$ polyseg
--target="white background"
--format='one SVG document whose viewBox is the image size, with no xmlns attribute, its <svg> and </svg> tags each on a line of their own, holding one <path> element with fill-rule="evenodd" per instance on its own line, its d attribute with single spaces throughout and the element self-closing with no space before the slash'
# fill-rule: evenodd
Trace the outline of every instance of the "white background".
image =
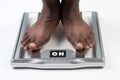
<svg viewBox="0 0 120 80">
<path fill-rule="evenodd" d="M 41 0 L 0 0 L 0 80 L 41 80 L 86 80 L 120 80 L 120 41 L 119 43 L 120 39 L 120 11 L 119 6 L 120 8 L 120 4 L 119 0 L 81 0 L 80 6 L 82 11 L 96 11 L 99 13 L 100 21 L 101 28 L 103 41 L 105 53 L 106 60 L 106 64 L 105 68 L 101 69 L 91 69 L 71 70 L 44 70 L 22 69 L 18 70 L 12 69 L 12 67 L 10 65 L 10 61 L 14 47 L 18 32 L 20 26 L 20 22 L 22 17 L 23 12 L 38 12 L 41 10 L 42 6 Z"/>
</svg>

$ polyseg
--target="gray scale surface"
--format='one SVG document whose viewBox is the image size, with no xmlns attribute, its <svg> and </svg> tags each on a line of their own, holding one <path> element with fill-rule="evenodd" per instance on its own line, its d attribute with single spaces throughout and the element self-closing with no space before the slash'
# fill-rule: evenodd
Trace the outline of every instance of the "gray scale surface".
<svg viewBox="0 0 120 80">
<path fill-rule="evenodd" d="M 24 51 L 24 50 L 20 48 L 21 41 L 23 37 L 25 32 L 32 24 L 36 22 L 40 15 L 40 13 L 24 13 L 20 29 L 14 52 L 11 60 L 11 64 L 13 68 L 31 68 L 48 69 L 68 69 L 85 68 L 90 68 L 94 67 L 95 68 L 100 67 L 104 67 L 105 63 L 105 61 L 103 47 L 100 30 L 100 27 L 98 21 L 98 16 L 96 12 L 82 12 L 82 16 L 85 21 L 90 25 L 93 30 L 95 34 L 95 46 L 92 48 L 88 50 L 82 51 L 76 51 L 68 41 L 65 36 L 61 22 L 59 24 L 56 30 L 52 36 L 49 42 L 42 47 L 40 51 L 33 52 L 31 51 Z M 51 57 L 50 55 L 52 54 L 51 51 L 55 52 L 59 54 L 59 53 L 61 54 L 57 56 L 55 55 Z M 65 56 L 62 55 L 64 54 Z"/>
</svg>

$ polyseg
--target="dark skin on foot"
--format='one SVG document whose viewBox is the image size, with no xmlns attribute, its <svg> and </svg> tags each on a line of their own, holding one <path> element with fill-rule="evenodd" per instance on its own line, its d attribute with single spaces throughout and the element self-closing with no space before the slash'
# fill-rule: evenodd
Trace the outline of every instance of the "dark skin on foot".
<svg viewBox="0 0 120 80">
<path fill-rule="evenodd" d="M 62 0 L 61 7 L 59 0 L 42 0 L 43 2 L 43 9 L 41 13 L 41 15 L 38 21 L 29 28 L 26 32 L 22 41 L 21 46 L 24 50 L 37 50 L 41 48 L 42 46 L 48 42 L 52 34 L 55 30 L 59 22 L 59 21 L 61 17 L 61 22 L 63 23 L 65 34 L 66 32 L 66 36 L 69 41 L 73 46 L 76 50 L 81 50 L 88 49 L 93 47 L 95 42 L 94 35 L 94 33 L 90 27 L 82 18 L 81 14 L 79 12 L 79 0 Z"/>
<path fill-rule="evenodd" d="M 83 20 L 81 15 L 79 11 L 79 0 L 63 0 L 62 5 L 62 9 L 61 18 L 62 16 L 61 20 L 63 24 L 66 35 L 66 36 L 69 41 L 73 46 L 75 49 L 80 50 L 88 49 L 93 47 L 94 45 L 95 40 L 94 37 L 94 33 L 88 24 Z"/>
<path fill-rule="evenodd" d="M 31 26 L 26 32 L 23 38 L 21 43 L 21 47 L 25 50 L 34 50 L 32 51 L 36 50 L 39 50 L 42 46 L 48 42 L 52 34 L 56 28 L 58 24 L 60 19 L 59 16 L 59 5 L 60 5 L 59 1 L 55 0 L 43 0 L 43 9 L 40 16 L 38 21 Z"/>
</svg>

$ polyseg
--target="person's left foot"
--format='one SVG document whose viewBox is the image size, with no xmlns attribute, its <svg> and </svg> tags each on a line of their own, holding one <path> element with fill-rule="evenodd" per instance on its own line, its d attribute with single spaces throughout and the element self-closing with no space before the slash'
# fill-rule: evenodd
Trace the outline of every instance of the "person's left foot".
<svg viewBox="0 0 120 80">
<path fill-rule="evenodd" d="M 62 10 L 62 15 L 61 20 L 63 24 L 66 35 L 66 36 L 69 41 L 73 46 L 76 50 L 80 50 L 92 48 L 94 45 L 95 41 L 94 37 L 94 33 L 88 24 L 83 20 L 81 15 L 80 14 L 79 9 L 72 7 L 70 10 L 70 7 L 63 7 Z"/>
</svg>

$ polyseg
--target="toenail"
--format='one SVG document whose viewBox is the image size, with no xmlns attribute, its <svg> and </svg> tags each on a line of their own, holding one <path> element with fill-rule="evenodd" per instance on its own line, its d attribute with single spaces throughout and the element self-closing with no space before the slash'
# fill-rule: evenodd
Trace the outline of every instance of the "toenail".
<svg viewBox="0 0 120 80">
<path fill-rule="evenodd" d="M 78 43 L 76 46 L 77 51 L 78 50 L 82 50 L 83 48 L 83 47 L 82 43 Z"/>
<path fill-rule="evenodd" d="M 36 44 L 34 43 L 30 43 L 29 46 L 31 48 L 36 48 Z"/>
</svg>

